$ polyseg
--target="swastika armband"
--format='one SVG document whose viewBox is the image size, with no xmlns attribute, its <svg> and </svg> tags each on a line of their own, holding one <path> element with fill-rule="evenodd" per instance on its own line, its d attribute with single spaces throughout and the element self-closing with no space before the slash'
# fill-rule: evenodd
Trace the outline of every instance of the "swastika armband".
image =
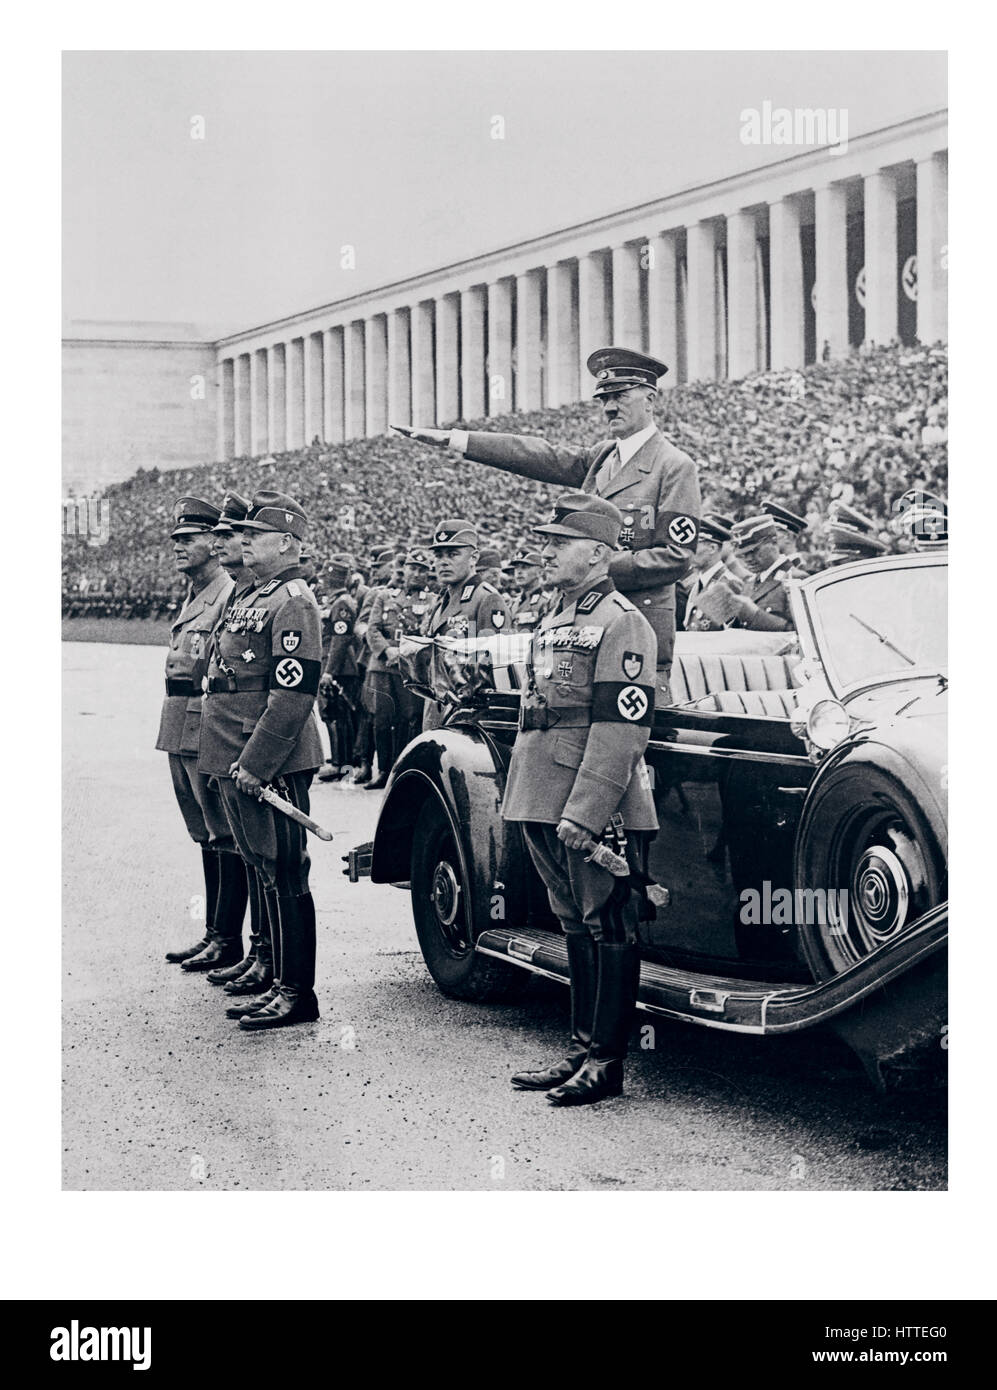
<svg viewBox="0 0 997 1390">
<path fill-rule="evenodd" d="M 591 722 L 619 722 L 650 726 L 653 721 L 655 691 L 653 686 L 622 682 L 595 682 L 592 688 L 593 692 Z"/>
<path fill-rule="evenodd" d="M 274 661 L 271 669 L 270 690 L 292 690 L 298 693 L 313 695 L 317 694 L 322 665 L 319 661 L 293 657 L 280 657 Z"/>
<path fill-rule="evenodd" d="M 695 547 L 698 539 L 699 527 L 697 519 L 687 513 L 671 512 L 664 512 L 661 519 L 669 540 L 677 544 L 688 547 Z"/>
</svg>

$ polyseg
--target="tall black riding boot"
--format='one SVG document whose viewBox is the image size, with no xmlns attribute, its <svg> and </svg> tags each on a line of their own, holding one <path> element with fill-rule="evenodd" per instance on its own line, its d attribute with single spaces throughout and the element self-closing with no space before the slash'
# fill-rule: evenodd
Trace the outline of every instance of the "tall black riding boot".
<svg viewBox="0 0 997 1390">
<path fill-rule="evenodd" d="M 579 1070 L 569 1081 L 548 1093 L 548 1103 L 557 1106 L 592 1104 L 607 1098 L 621 1095 L 623 1090 L 623 1064 L 627 1051 L 640 977 L 640 956 L 636 945 L 599 942 L 597 946 L 598 964 L 598 985 L 591 1043 L 587 1058 Z"/>
<path fill-rule="evenodd" d="M 254 925 L 251 955 L 242 972 L 225 985 L 226 993 L 233 995 L 255 995 L 268 990 L 273 981 L 272 950 L 268 917 L 257 874 L 252 868 L 248 868 L 250 879 L 250 899 L 251 915 Z"/>
<path fill-rule="evenodd" d="M 310 892 L 295 896 L 279 896 L 278 901 L 281 948 L 281 970 L 279 992 L 270 1004 L 240 1019 L 240 1029 L 254 1031 L 288 1026 L 302 1022 L 315 1022 L 320 1016 L 314 989 L 316 942 L 316 922 L 314 904 Z"/>
<path fill-rule="evenodd" d="M 279 911 L 276 888 L 266 887 L 262 878 L 258 875 L 263 913 L 262 928 L 269 937 L 269 952 L 272 977 L 270 985 L 263 993 L 231 1005 L 225 1012 L 227 1017 L 238 1020 L 248 1014 L 268 1006 L 278 996 L 280 984 L 279 976 L 281 957 Z"/>
<path fill-rule="evenodd" d="M 243 860 L 236 852 L 224 851 L 219 854 L 219 879 L 218 896 L 213 923 L 209 932 L 210 940 L 202 951 L 182 962 L 182 969 L 189 972 L 202 972 L 236 963 L 242 959 L 242 930 L 248 897 L 248 884 Z"/>
<path fill-rule="evenodd" d="M 570 978 L 572 1030 L 568 1053 L 563 1060 L 542 1071 L 517 1073 L 510 1080 L 516 1089 L 540 1091 L 558 1087 L 570 1079 L 584 1063 L 591 1043 L 597 984 L 597 967 L 596 944 L 588 932 L 581 933 L 573 932 L 566 935 Z"/>
<path fill-rule="evenodd" d="M 205 927 L 202 939 L 190 947 L 175 951 L 168 951 L 165 956 L 166 960 L 172 963 L 182 962 L 200 953 L 211 941 L 211 930 L 214 919 L 219 889 L 219 853 L 202 845 L 201 849 L 203 874 L 205 887 Z"/>
</svg>

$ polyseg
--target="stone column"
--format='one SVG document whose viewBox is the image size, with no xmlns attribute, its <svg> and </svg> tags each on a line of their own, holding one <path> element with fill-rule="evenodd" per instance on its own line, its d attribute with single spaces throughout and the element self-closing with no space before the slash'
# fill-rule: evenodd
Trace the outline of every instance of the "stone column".
<svg viewBox="0 0 997 1390">
<path fill-rule="evenodd" d="M 477 419 L 485 415 L 485 286 L 474 286 L 461 292 L 460 299 L 461 328 L 460 351 L 461 400 L 461 417 L 467 420 Z"/>
<path fill-rule="evenodd" d="M 816 345 L 817 360 L 821 361 L 825 342 L 829 344 L 832 356 L 845 355 L 848 349 L 848 298 L 846 230 L 846 190 L 842 184 L 829 183 L 815 189 Z"/>
<path fill-rule="evenodd" d="M 616 346 L 642 351 L 642 323 L 640 293 L 640 247 L 631 243 L 612 248 L 613 299 L 613 341 Z"/>
<path fill-rule="evenodd" d="M 321 333 L 311 333 L 306 336 L 303 343 L 304 425 L 303 445 L 307 446 L 316 438 L 322 439 L 324 434 L 323 379 L 323 345 Z"/>
<path fill-rule="evenodd" d="M 947 340 L 948 231 L 947 222 L 947 153 L 941 152 L 918 161 L 916 168 L 917 268 L 917 336 L 921 343 L 928 344 Z"/>
<path fill-rule="evenodd" d="M 251 450 L 250 435 L 250 367 L 249 354 L 241 354 L 235 359 L 234 382 L 234 448 L 236 457 L 248 456 Z"/>
<path fill-rule="evenodd" d="M 432 425 L 436 418 L 434 355 L 434 305 L 432 301 L 424 301 L 414 306 L 410 313 L 411 355 L 411 408 L 412 422 L 417 425 Z"/>
<path fill-rule="evenodd" d="M 251 399 L 250 422 L 250 448 L 252 456 L 259 456 L 267 452 L 268 446 L 267 371 L 267 355 L 265 349 L 252 352 L 250 359 L 250 395 Z"/>
<path fill-rule="evenodd" d="M 678 344 L 677 263 L 676 233 L 664 232 L 648 237 L 648 296 L 649 352 L 667 365 L 670 371 L 659 382 L 659 389 L 666 389 L 677 384 L 679 359 Z"/>
<path fill-rule="evenodd" d="M 301 448 L 304 442 L 304 350 L 303 339 L 293 339 L 286 345 L 285 370 L 286 402 L 286 448 L 291 449 Z"/>
<path fill-rule="evenodd" d="M 355 320 L 344 327 L 344 435 L 347 440 L 364 437 L 366 420 L 365 361 L 365 323 L 361 320 Z"/>
<path fill-rule="evenodd" d="M 578 257 L 578 296 L 579 380 L 584 381 L 588 379 L 586 363 L 592 352 L 615 341 L 611 317 L 606 270 L 606 258 L 604 253 L 597 251 Z"/>
<path fill-rule="evenodd" d="M 714 379 L 716 372 L 716 231 L 713 222 L 701 221 L 686 228 L 687 254 L 687 292 L 686 315 L 687 351 L 687 374 L 690 381 Z"/>
<path fill-rule="evenodd" d="M 865 343 L 887 344 L 898 336 L 897 212 L 897 196 L 895 178 L 883 169 L 864 178 L 864 232 L 866 300 L 865 307 Z"/>
<path fill-rule="evenodd" d="M 411 390 L 411 365 L 408 308 L 399 308 L 387 315 L 388 389 L 388 424 L 410 425 L 412 421 Z"/>
<path fill-rule="evenodd" d="M 769 205 L 769 275 L 770 279 L 771 365 L 773 370 L 802 368 L 805 361 L 803 262 L 800 232 L 800 202 L 790 195 Z"/>
<path fill-rule="evenodd" d="M 573 278 L 571 265 L 565 261 L 547 267 L 547 330 L 545 355 L 546 373 L 546 406 L 556 406 L 579 399 L 579 383 L 577 341 L 578 325 L 574 310 L 572 291 Z"/>
<path fill-rule="evenodd" d="M 758 294 L 756 257 L 756 216 L 751 210 L 740 210 L 727 218 L 727 294 L 728 378 L 738 379 L 758 370 L 758 320 L 760 309 Z"/>
<path fill-rule="evenodd" d="M 518 276 L 516 282 L 516 352 L 515 405 L 517 410 L 538 410 L 542 403 L 542 381 L 543 377 L 541 303 L 541 271 L 530 271 Z"/>
<path fill-rule="evenodd" d="M 267 348 L 268 416 L 268 447 L 271 452 L 278 452 L 287 449 L 286 406 L 286 344 L 277 344 Z"/>
<path fill-rule="evenodd" d="M 512 339 L 513 291 L 514 281 L 510 278 L 504 278 L 488 285 L 488 338 L 487 359 L 488 415 L 496 415 L 508 412 L 513 404 Z"/>
<path fill-rule="evenodd" d="M 323 330 L 322 339 L 323 388 L 323 437 L 327 443 L 339 443 L 345 439 L 344 356 L 343 328 L 338 328 Z"/>
<path fill-rule="evenodd" d="M 436 300 L 435 310 L 436 421 L 442 425 L 450 423 L 460 417 L 460 358 L 459 349 L 460 303 L 458 294 L 448 294 Z"/>
<path fill-rule="evenodd" d="M 379 313 L 366 321 L 365 340 L 365 432 L 367 437 L 383 434 L 387 428 L 387 324 L 385 315 Z"/>
<path fill-rule="evenodd" d="M 232 459 L 235 452 L 235 434 L 234 377 L 234 363 L 232 358 L 224 358 L 219 362 L 218 422 L 217 451 L 220 460 Z"/>
</svg>

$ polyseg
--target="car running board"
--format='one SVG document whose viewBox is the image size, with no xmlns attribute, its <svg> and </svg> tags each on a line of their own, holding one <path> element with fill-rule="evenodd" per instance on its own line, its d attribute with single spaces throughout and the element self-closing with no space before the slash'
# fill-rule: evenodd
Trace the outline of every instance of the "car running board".
<svg viewBox="0 0 997 1390">
<path fill-rule="evenodd" d="M 794 1032 L 828 1021 L 924 957 L 939 949 L 947 940 L 947 904 L 930 911 L 902 937 L 882 947 L 830 981 L 821 984 L 773 983 L 705 975 L 668 967 L 646 959 L 642 962 L 637 1007 L 647 1012 L 729 1031 L 770 1035 Z M 490 928 L 479 935 L 475 950 L 562 983 L 569 983 L 568 960 L 564 937 L 539 929 Z"/>
</svg>

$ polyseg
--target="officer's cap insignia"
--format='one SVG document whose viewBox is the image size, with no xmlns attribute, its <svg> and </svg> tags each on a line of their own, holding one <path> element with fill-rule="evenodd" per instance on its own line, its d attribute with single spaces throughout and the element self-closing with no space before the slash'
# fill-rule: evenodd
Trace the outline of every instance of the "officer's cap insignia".
<svg viewBox="0 0 997 1390">
<path fill-rule="evenodd" d="M 293 514 L 285 511 L 284 515 L 287 522 L 290 523 L 294 520 Z"/>
<path fill-rule="evenodd" d="M 643 667 L 643 658 L 642 654 L 631 651 L 624 651 L 622 658 L 622 668 L 625 675 L 629 680 L 635 680 L 639 675 Z"/>
<path fill-rule="evenodd" d="M 281 633 L 281 645 L 284 651 L 288 653 L 292 653 L 296 651 L 300 645 L 301 641 L 301 632 L 296 630 L 291 630 Z"/>
</svg>

